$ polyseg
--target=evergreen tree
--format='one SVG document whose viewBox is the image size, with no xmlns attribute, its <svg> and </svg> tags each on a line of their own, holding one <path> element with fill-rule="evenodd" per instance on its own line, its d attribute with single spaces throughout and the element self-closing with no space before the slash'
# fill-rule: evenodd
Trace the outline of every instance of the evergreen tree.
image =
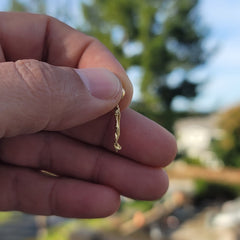
<svg viewBox="0 0 240 240">
<path fill-rule="evenodd" d="M 89 4 L 84 4 L 83 8 L 86 21 L 86 32 L 94 36 L 104 43 L 114 54 L 127 70 L 133 66 L 138 67 L 143 74 L 141 84 L 142 100 L 132 105 L 139 111 L 159 122 L 163 123 L 166 127 L 171 128 L 175 118 L 172 108 L 172 104 L 177 95 L 190 99 L 196 96 L 198 83 L 192 79 L 192 70 L 205 62 L 206 58 L 206 54 L 203 48 L 203 43 L 205 32 L 201 27 L 199 23 L 199 18 L 197 14 L 198 0 L 150 0 L 146 1 L 132 0 L 96 0 Z M 178 72 L 178 80 L 171 84 L 170 81 L 172 74 Z"/>
</svg>

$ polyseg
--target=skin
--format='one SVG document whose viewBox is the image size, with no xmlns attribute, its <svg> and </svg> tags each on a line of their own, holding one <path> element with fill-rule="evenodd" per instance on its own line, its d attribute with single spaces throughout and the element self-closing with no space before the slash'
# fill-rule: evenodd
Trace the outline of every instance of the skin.
<svg viewBox="0 0 240 240">
<path fill-rule="evenodd" d="M 162 168 L 169 164 L 174 158 L 176 154 L 176 143 L 174 137 L 163 128 L 145 117 L 128 108 L 132 95 L 132 86 L 123 68 L 110 52 L 97 40 L 75 30 L 53 18 L 41 15 L 36 15 L 24 13 L 0 13 L 0 137 L 0 187 L 1 191 L 0 204 L 0 211 L 18 210 L 29 213 L 47 215 L 57 215 L 67 217 L 89 218 L 104 217 L 112 214 L 118 209 L 120 202 L 120 195 L 142 200 L 154 200 L 160 198 L 166 191 L 168 187 L 168 177 Z M 121 99 L 121 87 L 110 100 L 98 100 L 90 95 L 79 76 L 74 72 L 74 68 L 82 69 L 95 68 L 102 68 L 111 73 L 113 78 L 117 76 L 126 92 L 125 97 L 121 100 L 120 105 L 122 111 L 120 143 L 123 149 L 116 154 L 113 147 L 114 135 L 114 109 Z M 57 177 L 41 172 L 42 169 L 54 173 Z"/>
</svg>

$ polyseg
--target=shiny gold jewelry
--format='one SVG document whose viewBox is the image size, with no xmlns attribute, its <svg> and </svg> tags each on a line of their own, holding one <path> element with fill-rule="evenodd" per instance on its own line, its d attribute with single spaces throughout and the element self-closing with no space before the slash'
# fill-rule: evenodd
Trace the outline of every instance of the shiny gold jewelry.
<svg viewBox="0 0 240 240">
<path fill-rule="evenodd" d="M 120 137 L 120 122 L 121 114 L 119 105 L 116 106 L 115 115 L 115 138 L 114 147 L 116 152 L 120 151 L 122 148 L 118 142 L 118 141 Z"/>
<path fill-rule="evenodd" d="M 119 105 L 117 105 L 115 111 L 115 138 L 114 147 L 116 152 L 120 151 L 122 148 L 120 144 L 118 143 L 120 136 L 120 125 L 121 113 Z M 122 89 L 122 99 L 125 95 L 125 91 L 126 90 Z"/>
</svg>

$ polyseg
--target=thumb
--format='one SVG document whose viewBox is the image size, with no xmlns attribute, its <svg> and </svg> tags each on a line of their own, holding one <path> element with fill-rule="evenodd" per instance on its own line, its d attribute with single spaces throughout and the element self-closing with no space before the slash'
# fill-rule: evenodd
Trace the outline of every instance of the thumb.
<svg viewBox="0 0 240 240">
<path fill-rule="evenodd" d="M 122 87 L 120 81 L 114 74 L 107 70 L 98 68 L 92 69 L 74 69 L 66 67 L 57 67 L 35 60 L 21 60 L 14 62 L 10 62 L 0 63 L 0 137 L 7 137 L 37 132 L 43 130 L 61 130 L 73 127 L 94 119 L 112 110 L 120 100 Z"/>
</svg>

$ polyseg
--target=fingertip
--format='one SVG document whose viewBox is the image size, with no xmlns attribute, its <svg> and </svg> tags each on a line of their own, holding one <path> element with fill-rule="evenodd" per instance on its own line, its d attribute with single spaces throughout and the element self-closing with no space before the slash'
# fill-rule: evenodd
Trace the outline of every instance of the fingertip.
<svg viewBox="0 0 240 240">
<path fill-rule="evenodd" d="M 156 169 L 155 173 L 155 177 L 152 177 L 152 179 L 151 186 L 149 183 L 149 188 L 146 188 L 145 191 L 146 191 L 141 200 L 143 200 L 152 201 L 157 200 L 163 197 L 167 191 L 169 186 L 169 179 L 167 173 L 162 169 Z"/>
<path fill-rule="evenodd" d="M 155 122 L 136 112 L 130 109 L 126 109 L 126 110 L 122 112 L 121 125 L 121 136 L 120 141 L 122 144 L 122 149 L 121 154 L 137 161 L 146 165 L 154 167 L 159 167 L 163 168 L 169 164 L 173 161 L 176 155 L 177 151 L 177 146 L 175 138 L 171 133 L 161 126 Z"/>
<path fill-rule="evenodd" d="M 95 208 L 95 211 L 92 211 L 92 214 L 86 217 L 89 218 L 104 218 L 110 216 L 116 212 L 119 209 L 120 205 L 120 197 L 119 193 L 115 190 L 109 187 L 104 187 L 104 192 L 101 192 L 99 196 L 95 195 L 94 202 L 92 205 L 96 205 L 91 209 L 94 210 Z"/>
<path fill-rule="evenodd" d="M 97 185 L 93 184 L 91 187 L 93 191 L 85 191 L 85 195 L 84 199 L 82 195 L 82 191 L 80 197 L 82 205 L 76 206 L 75 211 L 70 214 L 74 214 L 73 215 L 69 217 L 88 218 L 104 218 L 109 216 L 116 212 L 119 208 L 120 204 L 120 197 L 119 193 L 115 190 L 113 188 L 101 185 Z M 77 205 L 77 201 L 75 202 Z M 77 200 L 77 196 L 76 199 Z"/>
<path fill-rule="evenodd" d="M 163 154 L 161 159 L 162 160 L 157 163 L 157 166 L 165 167 L 167 166 L 174 161 L 175 158 L 177 154 L 177 150 L 178 151 L 176 139 L 173 134 L 172 134 L 166 130 L 165 129 L 166 133 L 165 140 L 163 143 L 162 149 L 164 149 L 166 150 L 161 152 L 163 152 Z"/>
<path fill-rule="evenodd" d="M 120 206 L 121 202 L 119 193 L 115 190 L 111 188 L 108 188 L 109 193 L 108 197 L 106 197 L 104 202 L 102 202 L 101 206 L 98 207 L 101 208 L 102 212 L 96 217 L 101 218 L 102 218 L 110 216 L 116 212 L 117 212 Z"/>
<path fill-rule="evenodd" d="M 161 178 L 159 182 L 161 187 L 160 189 L 159 187 L 159 191 L 157 195 L 156 193 L 155 200 L 162 198 L 166 193 L 169 187 L 169 178 L 165 170 L 163 169 L 161 169 Z"/>
<path fill-rule="evenodd" d="M 168 176 L 164 170 L 160 168 L 157 168 L 140 165 L 133 164 L 128 166 L 126 170 L 119 169 L 120 175 L 116 174 L 115 173 L 116 177 L 114 185 L 119 192 L 123 195 L 130 198 L 138 200 L 151 201 L 156 200 L 162 197 L 166 192 L 168 188 L 169 184 Z"/>
</svg>

